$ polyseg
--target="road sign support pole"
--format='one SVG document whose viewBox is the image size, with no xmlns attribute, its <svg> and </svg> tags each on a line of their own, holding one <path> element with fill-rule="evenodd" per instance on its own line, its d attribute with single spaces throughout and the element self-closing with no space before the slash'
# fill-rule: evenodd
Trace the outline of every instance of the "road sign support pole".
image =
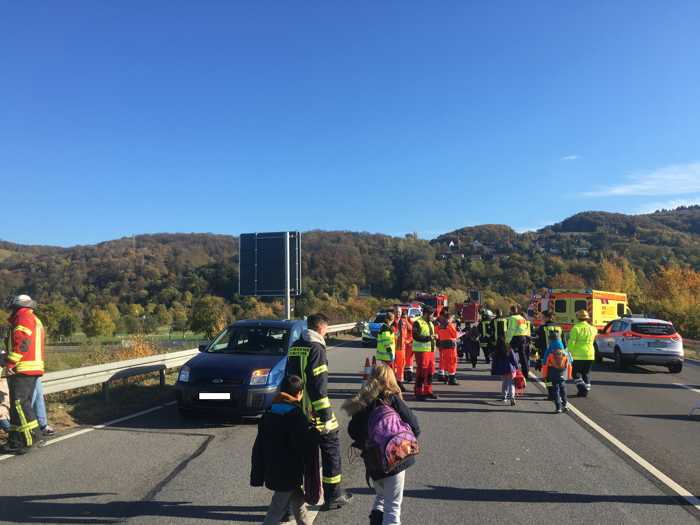
<svg viewBox="0 0 700 525">
<path fill-rule="evenodd" d="M 285 317 L 287 320 L 291 319 L 291 297 L 290 284 L 291 286 L 290 277 L 290 252 L 289 245 L 290 237 L 289 232 L 285 232 L 284 237 L 284 262 L 285 284 L 285 294 L 284 298 L 285 308 Z"/>
</svg>

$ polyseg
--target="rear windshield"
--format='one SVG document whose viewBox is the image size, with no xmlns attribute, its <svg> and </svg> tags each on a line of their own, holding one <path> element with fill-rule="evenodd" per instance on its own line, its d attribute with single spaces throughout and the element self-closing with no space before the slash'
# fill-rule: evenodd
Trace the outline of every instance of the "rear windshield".
<svg viewBox="0 0 700 525">
<path fill-rule="evenodd" d="M 287 350 L 289 333 L 288 329 L 268 327 L 231 327 L 218 336 L 211 345 L 207 348 L 207 353 L 224 353 L 270 355 L 285 355 Z"/>
<path fill-rule="evenodd" d="M 639 334 L 646 335 L 674 335 L 676 331 L 673 325 L 664 323 L 632 323 L 632 331 Z"/>
</svg>

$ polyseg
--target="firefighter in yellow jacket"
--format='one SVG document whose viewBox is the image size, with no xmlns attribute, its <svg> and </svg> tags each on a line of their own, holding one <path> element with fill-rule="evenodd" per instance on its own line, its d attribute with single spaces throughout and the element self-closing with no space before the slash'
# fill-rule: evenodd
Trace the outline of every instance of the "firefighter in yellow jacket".
<svg viewBox="0 0 700 525">
<path fill-rule="evenodd" d="M 341 488 L 341 455 L 339 435 L 339 424 L 333 412 L 328 394 L 328 363 L 324 338 L 330 320 L 323 314 L 313 314 L 307 318 L 307 330 L 302 331 L 302 337 L 293 343 L 288 353 L 286 375 L 295 375 L 301 377 L 304 383 L 302 402 L 302 409 L 320 435 L 319 446 L 321 451 L 322 473 L 322 481 L 324 492 L 324 504 L 321 510 L 332 510 L 341 508 L 350 501 L 351 496 Z"/>
<path fill-rule="evenodd" d="M 37 430 L 39 425 L 31 402 L 37 379 L 44 374 L 44 351 L 45 337 L 43 324 L 34 313 L 36 303 L 27 295 L 19 295 L 12 300 L 10 306 L 12 314 L 9 320 L 10 328 L 7 347 L 8 351 L 5 364 L 9 389 L 10 405 L 10 431 L 8 441 L 2 452 L 10 454 L 23 454 L 29 451 L 37 440 Z"/>
</svg>

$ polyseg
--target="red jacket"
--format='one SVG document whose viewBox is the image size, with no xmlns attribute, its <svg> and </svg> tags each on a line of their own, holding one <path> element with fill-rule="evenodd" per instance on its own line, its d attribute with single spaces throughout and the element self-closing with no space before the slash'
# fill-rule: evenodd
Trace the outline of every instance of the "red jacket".
<svg viewBox="0 0 700 525">
<path fill-rule="evenodd" d="M 44 372 L 44 356 L 45 334 L 43 324 L 30 308 L 20 308 L 11 316 L 9 321 L 11 326 L 9 337 L 7 364 L 7 369 L 14 369 L 16 373 L 31 376 L 42 376 Z"/>
<path fill-rule="evenodd" d="M 436 333 L 438 337 L 438 348 L 457 348 L 457 337 L 458 333 L 454 323 L 448 322 L 446 324 L 442 324 L 439 320 L 435 325 Z"/>
</svg>

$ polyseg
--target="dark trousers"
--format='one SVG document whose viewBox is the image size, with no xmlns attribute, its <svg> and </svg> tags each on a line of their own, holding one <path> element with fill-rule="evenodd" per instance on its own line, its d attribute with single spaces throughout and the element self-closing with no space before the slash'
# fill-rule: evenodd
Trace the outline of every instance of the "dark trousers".
<svg viewBox="0 0 700 525">
<path fill-rule="evenodd" d="M 555 404 L 556 409 L 560 409 L 567 406 L 567 401 L 566 382 L 562 380 L 556 380 L 552 382 L 552 386 L 553 400 Z"/>
<path fill-rule="evenodd" d="M 324 498 L 327 502 L 341 495 L 341 453 L 339 435 L 338 430 L 325 434 L 321 434 L 319 446 L 321 452 L 322 474 L 322 481 L 324 492 Z"/>
<path fill-rule="evenodd" d="M 491 356 L 494 350 L 493 345 L 491 344 L 487 344 L 487 345 L 482 347 L 484 355 L 485 361 L 487 364 L 490 363 Z"/>
<path fill-rule="evenodd" d="M 476 367 L 478 358 L 480 352 L 480 348 L 477 342 L 471 342 L 470 345 L 469 352 L 469 356 L 473 367 Z"/>
<path fill-rule="evenodd" d="M 523 375 L 528 379 L 530 354 L 530 347 L 528 339 L 524 336 L 514 336 L 511 341 L 511 347 L 518 355 Z"/>
<path fill-rule="evenodd" d="M 591 388 L 590 374 L 593 362 L 592 360 L 574 360 L 572 365 L 573 371 L 574 381 L 578 391 L 579 396 L 586 397 Z"/>
<path fill-rule="evenodd" d="M 8 381 L 10 404 L 10 431 L 8 439 L 8 446 L 12 448 L 30 448 L 34 443 L 36 434 L 36 430 L 39 426 L 31 401 L 37 380 L 37 376 L 29 376 L 21 374 L 16 374 L 8 377 Z"/>
</svg>

